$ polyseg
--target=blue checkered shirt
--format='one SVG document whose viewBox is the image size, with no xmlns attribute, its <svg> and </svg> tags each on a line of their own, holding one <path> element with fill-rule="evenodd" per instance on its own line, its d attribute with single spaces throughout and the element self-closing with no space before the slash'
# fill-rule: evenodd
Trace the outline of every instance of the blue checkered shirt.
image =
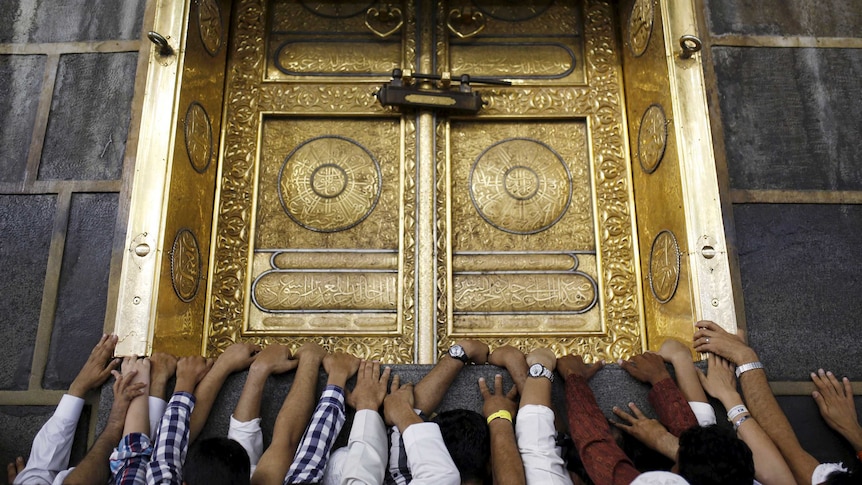
<svg viewBox="0 0 862 485">
<path fill-rule="evenodd" d="M 345 398 L 344 391 L 341 387 L 333 385 L 327 385 L 322 394 L 284 481 L 283 485 L 317 483 L 322 481 L 327 461 L 333 444 L 345 422 Z"/>
<path fill-rule="evenodd" d="M 147 464 L 150 460 L 152 450 L 149 438 L 146 434 L 138 433 L 130 433 L 124 436 L 110 458 L 110 466 L 113 482 L 117 485 L 146 485 L 146 470 Z"/>
<path fill-rule="evenodd" d="M 189 426 L 190 416 L 196 400 L 192 394 L 184 392 L 175 392 L 170 400 L 155 436 L 152 458 L 147 469 L 147 484 L 161 484 L 182 485 L 182 467 L 188 449 L 189 439 Z"/>
</svg>

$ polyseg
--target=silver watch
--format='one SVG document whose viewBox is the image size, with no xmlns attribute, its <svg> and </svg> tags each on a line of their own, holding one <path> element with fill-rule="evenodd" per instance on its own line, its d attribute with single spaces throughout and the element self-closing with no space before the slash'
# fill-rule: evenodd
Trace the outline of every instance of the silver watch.
<svg viewBox="0 0 862 485">
<path fill-rule="evenodd" d="M 553 371 L 547 368 L 543 365 L 539 363 L 535 363 L 530 366 L 529 371 L 529 377 L 544 377 L 548 379 L 553 383 L 554 381 L 554 376 Z"/>
<path fill-rule="evenodd" d="M 455 344 L 450 347 L 448 352 L 449 356 L 453 358 L 461 361 L 466 364 L 469 362 L 469 358 L 461 345 Z"/>
<path fill-rule="evenodd" d="M 757 361 L 744 364 L 737 367 L 735 373 L 738 379 L 741 375 L 741 374 L 747 371 L 757 369 L 764 369 L 763 365 L 760 361 Z"/>
</svg>

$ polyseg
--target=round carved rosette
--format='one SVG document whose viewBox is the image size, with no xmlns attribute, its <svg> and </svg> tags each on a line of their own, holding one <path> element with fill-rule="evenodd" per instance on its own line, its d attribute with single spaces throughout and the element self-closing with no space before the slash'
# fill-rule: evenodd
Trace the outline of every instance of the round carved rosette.
<svg viewBox="0 0 862 485">
<path fill-rule="evenodd" d="M 681 254 L 677 239 L 671 231 L 663 229 L 654 239 L 650 253 L 648 277 L 652 294 L 660 303 L 667 303 L 674 295 L 677 289 L 680 276 Z"/>
<path fill-rule="evenodd" d="M 381 175 L 379 164 L 370 151 L 357 142 L 349 138 L 331 135 L 309 139 L 302 143 L 287 156 L 280 172 L 278 181 L 280 202 L 287 215 L 298 224 L 310 230 L 320 232 L 334 232 L 346 230 L 359 224 L 372 212 L 378 201 L 381 189 Z"/>
<path fill-rule="evenodd" d="M 500 141 L 488 147 L 478 157 L 471 170 L 468 184 L 471 199 L 480 216 L 495 228 L 514 234 L 534 234 L 550 228 L 562 218 L 571 203 L 572 191 L 572 178 L 568 167 L 559 154 L 541 141 L 523 138 L 513 138 Z"/>
<path fill-rule="evenodd" d="M 204 173 L 210 165 L 213 154 L 212 131 L 211 123 L 207 113 L 201 104 L 196 101 L 189 105 L 184 120 L 184 135 L 186 151 L 192 166 L 197 173 Z"/>
<path fill-rule="evenodd" d="M 655 9 L 653 0 L 636 0 L 633 4 L 628 27 L 629 47 L 635 57 L 639 57 L 645 52 L 650 40 L 653 28 Z"/>
<path fill-rule="evenodd" d="M 177 296 L 184 302 L 191 302 L 197 294 L 201 277 L 201 256 L 196 236 L 188 229 L 183 228 L 176 235 L 172 247 L 170 257 L 171 280 L 173 288 Z"/>
<path fill-rule="evenodd" d="M 653 173 L 658 167 L 663 158 L 665 152 L 667 141 L 667 121 L 663 110 L 661 106 L 657 104 L 652 104 L 643 114 L 638 132 L 637 157 L 642 169 L 647 173 Z"/>
</svg>

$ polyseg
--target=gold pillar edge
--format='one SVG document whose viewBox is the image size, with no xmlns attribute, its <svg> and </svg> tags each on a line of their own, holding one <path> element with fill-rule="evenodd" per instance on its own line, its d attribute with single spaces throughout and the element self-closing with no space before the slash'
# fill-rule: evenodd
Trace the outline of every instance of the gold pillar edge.
<svg viewBox="0 0 862 485">
<path fill-rule="evenodd" d="M 164 36 L 176 52 L 170 57 L 160 57 L 154 47 L 150 49 L 144 96 L 142 103 L 139 138 L 135 159 L 135 169 L 130 196 L 129 216 L 120 276 L 116 318 L 114 331 L 119 337 L 116 355 L 147 355 L 151 352 L 161 257 L 159 257 L 164 237 L 165 207 L 170 182 L 168 177 L 173 156 L 175 116 L 173 108 L 179 97 L 188 3 L 171 0 L 157 0 L 152 26 L 142 26 L 142 33 L 152 30 Z"/>
<path fill-rule="evenodd" d="M 670 86 L 673 99 L 673 119 L 671 124 L 676 136 L 689 247 L 683 251 L 691 266 L 692 298 L 697 319 L 713 320 L 729 332 L 737 331 L 737 316 L 733 297 L 730 264 L 726 242 L 709 117 L 701 52 L 685 60 L 680 58 L 680 37 L 684 35 L 699 35 L 693 3 L 689 0 L 676 1 L 664 0 L 660 2 Z"/>
</svg>

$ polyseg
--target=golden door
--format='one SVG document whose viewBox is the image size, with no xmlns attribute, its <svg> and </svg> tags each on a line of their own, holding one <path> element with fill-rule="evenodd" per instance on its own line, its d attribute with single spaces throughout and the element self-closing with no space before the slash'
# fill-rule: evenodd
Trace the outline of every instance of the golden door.
<svg viewBox="0 0 862 485">
<path fill-rule="evenodd" d="M 690 338 L 693 320 L 718 312 L 735 329 L 734 308 L 728 285 L 709 296 L 713 311 L 703 307 L 704 274 L 714 274 L 720 260 L 719 277 L 729 281 L 720 217 L 707 216 L 712 227 L 697 250 L 690 239 L 706 225 L 694 216 L 710 209 L 685 207 L 686 194 L 702 183 L 716 191 L 715 182 L 698 175 L 691 183 L 676 129 L 668 128 L 682 99 L 672 85 L 681 78 L 672 65 L 691 70 L 693 59 L 669 59 L 661 9 L 650 1 L 487 1 L 315 2 L 303 0 L 197 0 L 188 5 L 178 61 L 172 160 L 163 205 L 147 334 L 147 349 L 217 353 L 236 340 L 298 344 L 306 340 L 388 362 L 431 362 L 458 338 L 481 338 L 493 345 L 552 346 L 558 354 L 576 352 L 594 359 L 628 357 L 669 337 Z M 394 71 L 512 82 L 510 86 L 472 84 L 487 104 L 474 116 L 442 109 L 399 110 L 381 106 L 373 95 Z M 427 83 L 421 89 L 457 89 L 457 84 Z M 130 254 L 143 243 L 131 230 L 130 239 Z"/>
</svg>

